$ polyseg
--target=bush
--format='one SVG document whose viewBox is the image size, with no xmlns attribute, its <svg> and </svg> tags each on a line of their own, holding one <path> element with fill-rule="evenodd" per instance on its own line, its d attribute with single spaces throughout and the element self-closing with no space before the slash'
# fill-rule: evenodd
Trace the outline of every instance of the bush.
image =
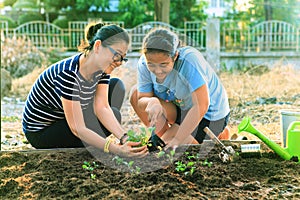
<svg viewBox="0 0 300 200">
<path fill-rule="evenodd" d="M 29 12 L 24 14 L 23 14 L 18 17 L 18 23 L 19 25 L 23 24 L 27 22 L 34 21 L 44 21 L 44 19 L 42 15 L 38 13 L 33 12 Z"/>
<path fill-rule="evenodd" d="M 15 21 L 11 18 L 7 16 L 0 15 L 0 21 L 7 21 L 8 23 L 8 28 L 15 28 L 17 25 Z"/>
<path fill-rule="evenodd" d="M 42 67 L 51 64 L 47 61 L 49 60 L 48 55 L 38 50 L 30 41 L 25 38 L 7 38 L 3 40 L 2 45 L 1 68 L 3 68 L 10 72 L 10 75 L 14 78 L 21 77 L 33 71 L 33 69 Z"/>
<path fill-rule="evenodd" d="M 53 22 L 53 24 L 59 27 L 64 29 L 68 28 L 68 20 L 66 19 L 55 19 Z"/>
</svg>

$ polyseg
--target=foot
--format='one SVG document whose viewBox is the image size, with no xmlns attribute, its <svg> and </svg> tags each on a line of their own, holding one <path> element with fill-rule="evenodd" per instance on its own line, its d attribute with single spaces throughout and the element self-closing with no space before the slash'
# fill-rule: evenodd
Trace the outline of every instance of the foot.
<svg viewBox="0 0 300 200">
<path fill-rule="evenodd" d="M 228 126 L 226 126 L 222 133 L 219 134 L 218 139 L 223 140 L 229 140 L 230 136 L 230 130 Z"/>
</svg>

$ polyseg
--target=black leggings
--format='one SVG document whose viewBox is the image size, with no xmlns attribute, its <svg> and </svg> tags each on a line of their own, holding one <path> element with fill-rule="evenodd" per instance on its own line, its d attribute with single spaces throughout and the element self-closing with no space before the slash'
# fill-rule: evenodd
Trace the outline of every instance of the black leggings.
<svg viewBox="0 0 300 200">
<path fill-rule="evenodd" d="M 29 132 L 25 133 L 27 139 L 32 146 L 39 149 L 52 148 L 57 148 L 84 147 L 84 143 L 77 137 L 72 133 L 65 118 L 56 122 L 49 127 L 41 131 L 37 132 Z M 120 79 L 115 78 L 111 78 L 109 86 L 109 103 L 117 119 L 121 124 L 121 116 L 120 109 L 122 105 L 124 99 L 125 93 L 125 87 L 123 83 Z M 94 131 L 103 137 L 107 137 L 111 134 L 98 120 L 94 112 L 92 104 L 85 110 L 83 112 L 85 123 L 88 128 Z"/>
<path fill-rule="evenodd" d="M 219 120 L 215 121 L 211 121 L 204 118 L 201 120 L 198 126 L 193 132 L 192 134 L 195 139 L 199 142 L 199 144 L 203 143 L 204 138 L 205 139 L 209 139 L 209 138 L 206 134 L 203 129 L 206 127 L 207 127 L 217 136 L 224 130 L 228 123 L 230 115 L 230 113 L 228 113 L 225 117 Z M 177 106 L 176 105 L 177 113 L 176 123 L 180 125 L 187 113 L 187 111 L 183 111 Z"/>
</svg>

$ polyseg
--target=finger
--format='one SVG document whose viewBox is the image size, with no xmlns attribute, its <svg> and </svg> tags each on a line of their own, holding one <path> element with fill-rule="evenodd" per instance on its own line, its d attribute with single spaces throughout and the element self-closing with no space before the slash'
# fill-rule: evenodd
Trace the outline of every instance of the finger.
<svg viewBox="0 0 300 200">
<path fill-rule="evenodd" d="M 146 148 L 147 150 L 147 146 L 144 146 L 140 147 L 136 147 L 132 148 L 132 150 L 131 151 L 135 153 L 145 151 Z"/>
<path fill-rule="evenodd" d="M 127 144 L 127 146 L 133 147 L 138 146 L 142 143 L 140 142 L 136 142 L 128 141 Z"/>
<path fill-rule="evenodd" d="M 146 148 L 141 151 L 135 152 L 131 151 L 128 155 L 127 153 L 127 157 L 145 157 L 149 153 L 147 148 Z M 133 149 L 135 149 L 134 147 Z"/>
<path fill-rule="evenodd" d="M 156 124 L 157 120 L 157 116 L 155 115 L 153 115 L 151 119 L 151 124 L 150 122 L 151 126 L 154 126 Z"/>
<path fill-rule="evenodd" d="M 165 151 L 170 148 L 170 145 L 169 144 L 167 145 L 163 148 L 164 150 Z"/>
<path fill-rule="evenodd" d="M 147 148 L 142 151 L 134 154 L 135 157 L 142 158 L 148 155 L 149 153 L 148 149 Z"/>
<path fill-rule="evenodd" d="M 151 118 L 150 122 L 150 126 L 153 127 L 155 126 L 156 122 L 156 120 L 152 120 Z"/>
<path fill-rule="evenodd" d="M 172 148 L 173 151 L 177 151 L 175 150 L 179 147 L 176 145 L 175 144 Z"/>
<path fill-rule="evenodd" d="M 167 145 L 164 149 L 166 152 L 168 149 L 172 151 L 176 151 L 176 150 L 178 147 L 178 145 L 174 145 L 171 144 Z"/>
</svg>

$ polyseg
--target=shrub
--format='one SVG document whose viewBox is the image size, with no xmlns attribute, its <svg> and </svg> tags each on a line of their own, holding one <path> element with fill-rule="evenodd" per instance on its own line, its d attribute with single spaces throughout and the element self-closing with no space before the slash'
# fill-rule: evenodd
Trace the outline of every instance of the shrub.
<svg viewBox="0 0 300 200">
<path fill-rule="evenodd" d="M 15 21 L 11 18 L 7 16 L 0 15 L 0 21 L 7 21 L 8 23 L 8 28 L 15 28 L 17 25 Z"/>
<path fill-rule="evenodd" d="M 66 19 L 58 19 L 60 18 L 56 19 L 53 21 L 53 24 L 59 27 L 64 29 L 68 28 L 68 20 Z"/>
<path fill-rule="evenodd" d="M 18 17 L 18 23 L 19 25 L 23 24 L 27 22 L 34 21 L 44 21 L 44 19 L 42 15 L 38 13 L 33 12 L 29 12 L 24 14 L 23 14 Z"/>
<path fill-rule="evenodd" d="M 1 68 L 3 68 L 10 72 L 10 75 L 14 78 L 21 77 L 31 72 L 35 68 L 39 68 L 49 64 L 48 59 L 49 61 L 48 55 L 40 51 L 32 44 L 30 40 L 28 40 L 24 37 L 25 38 L 5 38 L 3 41 L 2 49 L 1 64 Z"/>
</svg>

